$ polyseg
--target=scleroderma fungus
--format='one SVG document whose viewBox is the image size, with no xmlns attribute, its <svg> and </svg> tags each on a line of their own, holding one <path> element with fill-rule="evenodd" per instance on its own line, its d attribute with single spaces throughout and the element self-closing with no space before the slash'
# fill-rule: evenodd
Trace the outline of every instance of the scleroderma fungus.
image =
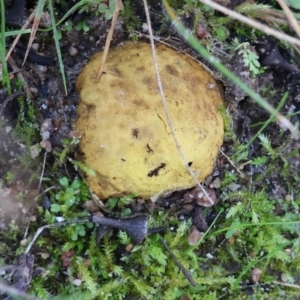
<svg viewBox="0 0 300 300">
<path fill-rule="evenodd" d="M 134 193 L 144 198 L 192 187 L 195 183 L 185 166 L 179 154 L 169 128 L 159 92 L 152 58 L 150 45 L 141 42 L 126 44 L 110 50 L 102 77 L 97 83 L 97 72 L 102 56 L 102 52 L 93 56 L 77 80 L 77 88 L 80 92 L 80 102 L 78 108 L 78 118 L 75 125 L 81 137 L 80 145 L 86 164 L 96 172 L 96 176 L 88 176 L 87 180 L 92 190 L 101 198 Z M 163 45 L 158 45 L 156 49 L 159 68 L 170 114 L 176 135 L 191 168 L 201 182 L 212 171 L 218 151 L 223 139 L 223 120 L 218 108 L 222 105 L 222 99 L 216 81 L 195 61 L 188 56 Z"/>
</svg>

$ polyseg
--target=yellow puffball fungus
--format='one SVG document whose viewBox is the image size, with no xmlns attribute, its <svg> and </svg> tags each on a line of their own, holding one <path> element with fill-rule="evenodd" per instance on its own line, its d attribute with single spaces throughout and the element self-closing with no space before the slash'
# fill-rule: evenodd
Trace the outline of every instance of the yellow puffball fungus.
<svg viewBox="0 0 300 300">
<path fill-rule="evenodd" d="M 157 84 L 150 45 L 140 42 L 126 44 L 110 50 L 102 77 L 97 81 L 97 71 L 102 58 L 102 52 L 94 55 L 81 73 L 77 81 L 77 88 L 80 92 L 80 100 L 78 108 L 78 118 L 75 124 L 77 130 L 81 136 L 80 147 L 87 165 L 95 171 L 96 176 L 88 176 L 87 181 L 93 191 L 101 198 L 105 198 L 133 193 L 145 198 L 191 187 L 195 185 L 179 154 L 169 128 Z M 158 63 L 164 90 L 175 133 L 192 170 L 201 182 L 212 171 L 219 148 L 223 140 L 223 121 L 219 109 L 223 102 L 216 82 L 195 60 L 164 45 L 160 45 L 156 47 Z"/>
</svg>

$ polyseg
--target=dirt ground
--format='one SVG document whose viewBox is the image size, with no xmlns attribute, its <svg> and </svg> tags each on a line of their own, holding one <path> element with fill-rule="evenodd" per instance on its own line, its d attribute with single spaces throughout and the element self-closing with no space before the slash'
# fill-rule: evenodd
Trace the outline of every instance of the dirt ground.
<svg viewBox="0 0 300 300">
<path fill-rule="evenodd" d="M 74 28 L 86 15 L 74 13 L 68 20 L 74 25 L 72 29 L 64 32 L 60 44 L 67 82 L 68 95 L 65 94 L 58 64 L 56 49 L 50 32 L 39 32 L 34 42 L 38 50 L 38 55 L 33 51 L 22 68 L 22 61 L 29 36 L 23 36 L 11 57 L 23 76 L 32 94 L 31 101 L 35 109 L 36 123 L 42 136 L 35 136 L 36 143 L 41 142 L 47 130 L 46 147 L 50 147 L 43 170 L 43 155 L 38 156 L 28 163 L 28 168 L 21 168 L 18 157 L 26 155 L 26 145 L 18 141 L 12 133 L 18 124 L 18 117 L 28 110 L 28 104 L 21 105 L 17 97 L 10 97 L 5 86 L 0 87 L 0 111 L 1 115 L 0 144 L 0 178 L 3 182 L 1 200 L 3 205 L 0 223 L 2 229 L 7 229 L 11 221 L 26 227 L 28 223 L 28 213 L 35 209 L 29 201 L 20 205 L 15 195 L 21 192 L 29 199 L 36 197 L 40 173 L 50 181 L 54 173 L 60 172 L 74 178 L 78 173 L 68 161 L 53 172 L 52 166 L 58 159 L 52 153 L 61 151 L 65 148 L 64 139 L 69 139 L 73 133 L 79 96 L 74 85 L 78 76 L 92 54 L 102 51 L 110 24 L 102 15 L 90 17 L 86 24 L 91 28 L 86 34 Z M 259 56 L 261 64 L 267 69 L 253 79 L 243 64 L 242 57 L 215 42 L 214 55 L 221 59 L 227 67 L 241 78 L 254 90 L 262 94 L 273 107 L 277 107 L 285 91 L 290 92 L 281 112 L 284 116 L 296 112 L 300 109 L 300 66 L 297 58 L 292 57 L 290 50 L 283 47 L 274 39 L 266 37 L 256 40 L 247 40 Z M 290 167 L 290 181 L 280 173 L 280 165 L 285 163 L 278 160 L 278 172 L 269 172 L 267 166 L 256 166 L 246 163 L 241 171 L 245 176 L 237 183 L 242 189 L 265 190 L 270 200 L 284 198 L 291 193 L 290 187 L 293 186 L 293 198 L 299 198 L 300 185 L 299 180 L 299 141 L 291 139 L 289 131 L 282 131 L 276 122 L 272 122 L 263 132 L 271 140 L 271 146 L 287 156 Z M 170 44 L 202 61 L 214 72 L 224 90 L 225 101 L 231 124 L 237 141 L 246 144 L 269 116 L 261 107 L 207 63 L 180 37 L 172 26 L 169 24 L 160 34 L 160 39 L 166 39 Z M 174 211 L 179 219 L 187 219 L 194 215 L 195 222 L 202 223 L 205 231 L 218 212 L 213 208 L 203 217 L 201 212 L 197 216 L 196 203 L 183 202 L 185 191 L 171 194 L 168 199 L 159 199 L 154 207 L 162 207 L 167 211 Z M 206 182 L 208 186 L 223 180 L 226 171 L 236 171 L 227 158 L 232 156 L 236 151 L 231 139 L 226 139 L 221 149 L 226 156 L 220 154 L 213 172 Z M 124 22 L 119 18 L 115 30 L 111 47 L 116 47 L 129 39 L 128 33 L 124 27 Z M 260 142 L 257 138 L 251 145 L 247 155 L 241 164 L 261 156 L 263 150 Z M 160 16 L 164 14 L 162 7 L 158 4 L 151 7 L 154 31 L 162 25 Z M 130 206 L 137 214 L 150 208 L 142 200 L 135 200 Z M 135 12 L 140 18 L 142 24 L 146 22 L 142 7 L 138 5 Z M 187 26 L 192 26 L 192 15 L 181 21 Z M 299 116 L 295 115 L 289 119 L 294 123 L 299 122 Z M 7 178 L 8 171 L 15 177 L 11 183 Z M 40 56 L 49 58 L 42 64 L 38 63 Z M 42 206 L 48 206 L 49 199 L 44 197 Z M 41 191 L 50 186 L 44 181 L 41 186 Z M 17 74 L 14 74 L 14 90 L 17 86 Z M 283 209 L 278 203 L 276 212 L 280 214 Z M 76 158 L 76 151 L 72 150 L 68 155 Z M 13 248 L 7 258 L 14 256 Z M 262 172 L 267 175 L 256 179 Z M 138 39 L 148 41 L 145 36 Z M 8 45 L 13 41 L 9 37 Z M 232 264 L 229 269 L 235 269 Z M 216 188 L 217 198 L 219 192 Z M 36 176 L 31 176 L 33 171 Z"/>
</svg>

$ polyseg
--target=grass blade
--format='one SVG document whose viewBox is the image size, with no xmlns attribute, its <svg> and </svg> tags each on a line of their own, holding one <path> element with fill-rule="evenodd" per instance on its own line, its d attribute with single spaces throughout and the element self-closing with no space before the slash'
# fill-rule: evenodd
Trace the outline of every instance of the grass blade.
<svg viewBox="0 0 300 300">
<path fill-rule="evenodd" d="M 5 27 L 5 13 L 4 0 L 0 0 L 0 4 L 1 24 L 1 28 L 0 47 L 0 58 L 2 65 L 2 80 L 4 85 L 6 85 L 8 90 L 9 94 L 11 94 L 11 88 L 10 81 L 8 73 L 7 65 L 5 56 L 6 50 L 6 46 Z M 1 72 L 0 74 L 0 81 L 1 79 Z"/>
<path fill-rule="evenodd" d="M 66 96 L 68 94 L 67 89 L 66 76 L 65 78 L 64 65 L 62 59 L 61 51 L 60 48 L 58 35 L 57 28 L 55 22 L 55 17 L 52 2 L 52 0 L 49 0 L 49 10 L 51 18 L 51 21 L 53 25 L 53 36 L 55 43 L 57 53 L 59 64 L 59 66 L 63 82 L 65 92 Z"/>
</svg>

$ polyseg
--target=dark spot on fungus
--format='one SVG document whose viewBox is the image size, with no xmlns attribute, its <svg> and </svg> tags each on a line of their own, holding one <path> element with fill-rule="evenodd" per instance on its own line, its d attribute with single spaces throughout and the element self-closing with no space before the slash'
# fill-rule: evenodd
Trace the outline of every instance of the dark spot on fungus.
<svg viewBox="0 0 300 300">
<path fill-rule="evenodd" d="M 126 160 L 122 158 L 120 159 L 125 162 Z"/>
<path fill-rule="evenodd" d="M 133 128 L 135 129 L 132 129 L 132 133 L 133 137 L 138 138 L 139 136 L 139 130 L 137 128 Z"/>
<path fill-rule="evenodd" d="M 133 100 L 133 102 L 135 105 L 145 109 L 149 109 L 149 106 L 145 101 L 141 100 Z"/>
<path fill-rule="evenodd" d="M 135 69 L 139 72 L 144 71 L 145 70 L 145 66 L 140 66 L 142 67 L 138 67 Z"/>
<path fill-rule="evenodd" d="M 147 152 L 150 153 L 150 152 L 154 152 L 149 145 L 148 143 L 146 147 L 147 148 Z"/>
<path fill-rule="evenodd" d="M 160 166 L 159 166 L 156 168 L 150 171 L 147 175 L 149 177 L 158 176 L 159 171 L 167 165 L 165 163 L 161 163 Z"/>
<path fill-rule="evenodd" d="M 167 132 L 167 127 L 164 121 L 158 113 L 157 114 L 158 118 L 163 122 L 166 132 Z"/>
<path fill-rule="evenodd" d="M 179 74 L 177 70 L 174 66 L 170 65 L 166 65 L 165 68 L 166 72 L 172 75 L 177 76 L 179 75 L 177 74 Z"/>
<path fill-rule="evenodd" d="M 151 76 L 144 76 L 142 80 L 142 83 L 146 85 L 152 85 L 153 84 L 153 80 L 152 80 Z"/>
<path fill-rule="evenodd" d="M 193 162 L 189 162 L 188 165 L 190 168 Z"/>
<path fill-rule="evenodd" d="M 115 72 L 117 76 L 122 77 L 122 73 L 118 67 L 113 67 L 115 68 L 111 68 L 113 69 L 111 70 Z"/>
<path fill-rule="evenodd" d="M 89 113 L 90 112 L 95 109 L 95 105 L 91 104 L 86 104 L 86 109 Z"/>
</svg>

